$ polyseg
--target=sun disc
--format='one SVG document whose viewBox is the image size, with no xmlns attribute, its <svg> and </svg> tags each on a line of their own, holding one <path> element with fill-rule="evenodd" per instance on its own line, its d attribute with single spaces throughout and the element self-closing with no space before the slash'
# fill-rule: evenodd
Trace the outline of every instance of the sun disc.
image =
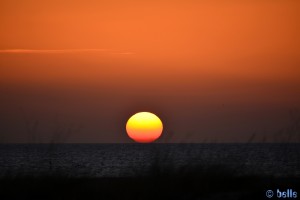
<svg viewBox="0 0 300 200">
<path fill-rule="evenodd" d="M 162 133 L 163 129 L 163 125 L 161 120 L 154 114 L 149 112 L 139 112 L 130 117 L 126 125 L 126 130 L 129 137 L 135 141 L 141 143 L 149 143 L 154 141 L 160 137 Z"/>
</svg>

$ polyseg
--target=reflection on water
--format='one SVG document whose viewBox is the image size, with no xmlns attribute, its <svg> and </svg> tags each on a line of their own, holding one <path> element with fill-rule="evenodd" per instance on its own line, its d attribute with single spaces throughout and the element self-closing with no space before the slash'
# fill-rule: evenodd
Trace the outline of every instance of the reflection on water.
<svg viewBox="0 0 300 200">
<path fill-rule="evenodd" d="M 8 173 L 17 175 L 20 174 L 28 174 L 32 175 L 52 171 L 61 171 L 71 176 L 113 177 L 130 176 L 145 172 L 153 165 L 169 166 L 175 168 L 194 166 L 222 166 L 236 170 L 236 172 L 241 174 L 262 175 L 287 176 L 293 176 L 300 177 L 300 144 L 54 144 L 2 144 L 0 147 L 0 175 L 3 176 Z"/>
</svg>

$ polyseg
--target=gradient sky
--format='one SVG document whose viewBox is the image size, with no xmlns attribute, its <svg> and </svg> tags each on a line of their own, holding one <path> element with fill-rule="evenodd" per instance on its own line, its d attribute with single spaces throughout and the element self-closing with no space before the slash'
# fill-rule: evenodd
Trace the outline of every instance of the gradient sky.
<svg viewBox="0 0 300 200">
<path fill-rule="evenodd" d="M 239 1 L 204 0 L 200 1 L 134 0 L 45 0 L 41 1 L 29 0 L 0 0 L 0 142 L 131 142 L 126 133 L 125 127 L 127 119 L 133 114 L 139 111 L 150 111 L 160 116 L 164 124 L 163 137 L 157 142 L 246 142 L 256 133 L 254 141 L 275 141 L 275 135 L 283 129 L 283 134 L 289 129 L 295 117 L 299 116 L 300 98 L 300 0 L 267 0 Z"/>
</svg>

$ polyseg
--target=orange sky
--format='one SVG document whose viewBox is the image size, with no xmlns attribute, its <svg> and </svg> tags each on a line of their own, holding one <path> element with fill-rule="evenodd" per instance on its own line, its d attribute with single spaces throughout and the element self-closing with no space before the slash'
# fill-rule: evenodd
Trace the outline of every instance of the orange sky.
<svg viewBox="0 0 300 200">
<path fill-rule="evenodd" d="M 3 135 L 3 142 L 26 141 L 20 130 L 14 128 L 17 123 L 22 124 L 18 108 L 22 107 L 32 120 L 37 119 L 44 122 L 44 127 L 48 127 L 51 122 L 50 118 L 56 114 L 63 116 L 61 120 L 74 124 L 85 124 L 84 134 L 79 134 L 70 138 L 69 142 L 126 142 L 128 138 L 123 137 L 122 126 L 125 119 L 136 111 L 143 109 L 162 115 L 167 124 L 166 131 L 177 133 L 172 141 L 185 141 L 185 133 L 193 133 L 193 141 L 213 140 L 226 141 L 245 141 L 252 132 L 272 132 L 286 125 L 285 115 L 289 109 L 300 108 L 300 100 L 300 2 L 296 0 L 228 1 L 213 0 L 193 1 L 143 1 L 113 0 L 107 1 L 85 0 L 46 0 L 42 1 L 26 0 L 0 0 L 0 68 L 1 116 L 4 132 L 14 132 L 13 136 Z M 273 128 L 271 124 L 280 124 Z M 104 132 L 109 134 L 100 135 Z"/>
</svg>

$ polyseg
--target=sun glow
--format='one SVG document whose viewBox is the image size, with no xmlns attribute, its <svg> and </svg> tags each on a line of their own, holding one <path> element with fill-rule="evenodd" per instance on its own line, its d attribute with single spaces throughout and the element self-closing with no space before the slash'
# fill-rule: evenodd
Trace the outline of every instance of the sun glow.
<svg viewBox="0 0 300 200">
<path fill-rule="evenodd" d="M 162 133 L 163 129 L 163 125 L 161 120 L 154 114 L 149 112 L 139 112 L 130 117 L 128 121 L 127 120 L 126 129 L 127 133 L 130 138 L 137 142 L 144 143 L 149 143 L 154 141 L 160 137 Z"/>
</svg>

